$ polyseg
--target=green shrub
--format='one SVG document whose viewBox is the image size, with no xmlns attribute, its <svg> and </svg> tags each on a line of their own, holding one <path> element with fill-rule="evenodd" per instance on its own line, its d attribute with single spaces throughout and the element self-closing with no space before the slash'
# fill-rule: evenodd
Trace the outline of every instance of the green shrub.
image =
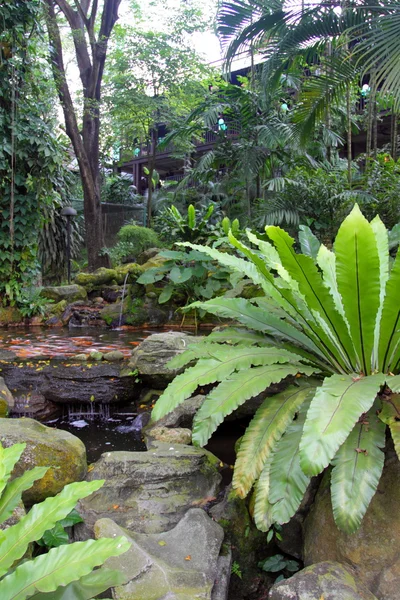
<svg viewBox="0 0 400 600">
<path fill-rule="evenodd" d="M 33 506 L 31 510 L 15 524 L 0 532 L 0 600 L 23 600 L 33 595 L 36 600 L 65 600 L 69 598 L 90 599 L 109 588 L 124 583 L 124 577 L 120 572 L 104 568 L 93 570 L 112 556 L 117 556 L 125 552 L 131 546 L 125 538 L 91 540 L 69 544 L 63 544 L 31 560 L 24 558 L 29 545 L 42 539 L 43 535 L 71 512 L 78 500 L 87 496 L 99 489 L 105 481 L 97 480 L 92 482 L 83 482 L 68 484 L 58 495 Z M 5 449 L 0 443 L 0 525 L 7 521 L 21 501 L 22 492 L 31 487 L 34 482 L 45 475 L 47 467 L 37 467 L 24 473 L 21 477 L 10 480 L 11 473 L 25 448 L 25 444 L 17 444 Z"/>
<path fill-rule="evenodd" d="M 132 224 L 127 224 L 120 229 L 117 235 L 119 240 L 115 246 L 107 251 L 113 263 L 116 264 L 123 262 L 127 259 L 136 260 L 141 253 L 147 249 L 157 247 L 159 248 L 163 246 L 156 232 L 152 229 Z"/>
</svg>

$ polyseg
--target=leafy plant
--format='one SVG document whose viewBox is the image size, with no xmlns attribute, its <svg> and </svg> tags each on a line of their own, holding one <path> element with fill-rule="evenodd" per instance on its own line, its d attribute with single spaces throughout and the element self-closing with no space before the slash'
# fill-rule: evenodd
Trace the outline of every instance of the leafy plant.
<svg viewBox="0 0 400 600">
<path fill-rule="evenodd" d="M 239 564 L 237 561 L 233 561 L 231 567 L 231 574 L 235 574 L 236 575 L 241 579 L 242 579 L 242 572 Z"/>
<path fill-rule="evenodd" d="M 127 224 L 120 229 L 117 235 L 119 241 L 112 249 L 106 250 L 114 263 L 118 263 L 129 257 L 133 257 L 136 259 L 145 249 L 163 246 L 162 245 L 156 232 L 149 228 L 131 224 Z"/>
<path fill-rule="evenodd" d="M 276 554 L 271 556 L 264 561 L 259 562 L 258 567 L 267 572 L 271 573 L 275 573 L 282 572 L 275 581 L 276 582 L 291 576 L 300 569 L 300 564 L 297 560 L 288 558 L 281 554 Z"/>
<path fill-rule="evenodd" d="M 37 544 L 48 549 L 65 544 L 69 542 L 69 535 L 65 528 L 71 527 L 76 524 L 83 522 L 83 520 L 79 513 L 74 508 L 65 518 L 57 522 L 55 526 L 49 530 L 45 531 L 41 539 L 37 540 Z"/>
<path fill-rule="evenodd" d="M 311 478 L 332 465 L 331 493 L 334 518 L 339 529 L 350 533 L 358 528 L 378 485 L 384 464 L 385 429 L 388 424 L 398 455 L 400 451 L 400 431 L 398 421 L 400 413 L 400 340 L 399 319 L 400 251 L 391 267 L 389 261 L 388 234 L 378 216 L 368 223 L 356 205 L 341 225 L 332 251 L 320 244 L 316 258 L 293 251 L 294 240 L 283 230 L 275 226 L 265 227 L 272 244 L 248 232 L 249 241 L 257 247 L 253 250 L 230 235 L 230 241 L 248 260 L 207 247 L 192 245 L 227 267 L 243 274 L 262 287 L 266 296 L 249 300 L 238 298 L 217 298 L 190 305 L 239 323 L 247 329 L 228 328 L 211 334 L 207 339 L 171 361 L 169 366 L 177 368 L 198 360 L 169 385 L 153 409 L 152 418 L 157 420 L 188 398 L 198 387 L 216 383 L 196 415 L 193 426 L 193 441 L 203 446 L 225 417 L 250 398 L 262 392 L 272 384 L 282 382 L 284 390 L 266 398 L 256 413 L 240 443 L 232 485 L 242 499 L 254 488 L 254 518 L 259 529 L 267 531 L 273 523 L 285 523 L 296 513 Z"/>
<path fill-rule="evenodd" d="M 41 288 L 35 288 L 31 287 L 21 289 L 16 296 L 15 303 L 23 317 L 28 318 L 38 315 L 44 315 L 47 306 L 55 301 L 41 297 Z"/>
<path fill-rule="evenodd" d="M 137 279 L 137 283 L 145 285 L 160 282 L 164 280 L 166 284 L 158 298 L 160 304 L 168 302 L 172 296 L 175 300 L 180 297 L 184 299 L 184 305 L 196 299 L 208 299 L 228 288 L 231 272 L 226 269 L 222 270 L 213 263 L 212 259 L 205 254 L 196 250 L 193 250 L 187 253 L 183 251 L 163 251 L 158 255 L 168 260 L 158 266 L 148 269 Z"/>
<path fill-rule="evenodd" d="M 210 204 L 206 207 L 201 208 L 196 210 L 193 204 L 189 204 L 186 215 L 182 215 L 174 205 L 165 209 L 157 220 L 162 223 L 161 235 L 166 234 L 166 237 L 175 241 L 185 241 L 196 242 L 205 241 L 210 232 L 214 231 L 214 226 L 211 219 L 215 209 L 214 204 Z"/>
<path fill-rule="evenodd" d="M 36 600 L 66 600 L 70 598 L 90 599 L 110 587 L 124 582 L 124 577 L 120 572 L 102 567 L 93 571 L 97 567 L 103 564 L 107 558 L 124 553 L 131 546 L 125 538 L 91 540 L 58 546 L 32 560 L 24 559 L 27 548 L 33 542 L 40 540 L 46 532 L 69 514 L 79 499 L 86 497 L 101 487 L 105 481 L 99 480 L 91 482 L 83 482 L 68 484 L 58 495 L 33 506 L 31 510 L 15 524 L 1 531 L 0 554 L 0 590 L 2 600 L 24 600 L 34 594 Z M 20 502 L 22 493 L 46 473 L 47 467 L 37 467 L 24 473 L 21 477 L 10 480 L 10 476 L 26 445 L 20 443 L 5 449 L 0 443 L 0 524 L 8 520 Z"/>
</svg>

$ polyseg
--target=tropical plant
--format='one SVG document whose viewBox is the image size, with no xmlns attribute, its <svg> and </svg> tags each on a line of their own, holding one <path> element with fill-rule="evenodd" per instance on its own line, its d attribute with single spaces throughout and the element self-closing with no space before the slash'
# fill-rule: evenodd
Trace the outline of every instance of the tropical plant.
<svg viewBox="0 0 400 600">
<path fill-rule="evenodd" d="M 117 244 L 112 249 L 106 249 L 111 258 L 113 263 L 119 263 L 129 258 L 132 260 L 136 259 L 146 249 L 163 246 L 156 232 L 152 229 L 128 223 L 121 228 L 117 234 L 118 240 Z"/>
<path fill-rule="evenodd" d="M 45 532 L 69 514 L 79 499 L 86 497 L 100 488 L 105 481 L 97 480 L 92 482 L 83 482 L 68 484 L 58 495 L 33 506 L 31 510 L 16 523 L 1 531 L 0 554 L 0 593 L 2 600 L 23 600 L 33 595 L 38 600 L 66 600 L 70 598 L 90 599 L 111 587 L 124 582 L 124 577 L 120 572 L 102 567 L 96 570 L 92 570 L 104 563 L 107 558 L 125 553 L 131 544 L 124 538 L 91 540 L 58 546 L 32 560 L 24 558 L 30 544 L 41 539 Z M 47 467 L 36 467 L 11 480 L 10 476 L 26 445 L 20 443 L 5 449 L 0 443 L 0 524 L 6 523 L 21 500 L 21 495 L 46 473 Z"/>
<path fill-rule="evenodd" d="M 211 220 L 215 207 L 211 202 L 207 207 L 202 207 L 196 210 L 193 204 L 188 205 L 186 214 L 182 215 L 175 205 L 165 208 L 160 215 L 158 221 L 161 225 L 160 234 L 172 240 L 177 241 L 203 242 L 207 240 L 207 235 L 214 230 L 214 225 Z"/>
<path fill-rule="evenodd" d="M 249 241 L 257 248 L 252 250 L 230 235 L 231 242 L 248 260 L 207 247 L 191 246 L 246 276 L 263 288 L 265 296 L 248 300 L 241 298 L 217 298 L 191 305 L 219 316 L 236 321 L 247 329 L 230 328 L 216 332 L 169 363 L 174 368 L 186 366 L 193 361 L 197 363 L 175 378 L 157 402 L 151 418 L 157 420 L 188 398 L 198 387 L 216 383 L 196 415 L 193 426 L 193 441 L 203 446 L 225 417 L 250 398 L 264 391 L 273 383 L 282 382 L 282 392 L 265 398 L 240 442 L 232 484 L 240 497 L 245 498 L 254 486 L 254 518 L 258 527 L 265 532 L 275 523 L 286 523 L 296 512 L 311 478 L 331 465 L 331 492 L 333 512 L 337 527 L 351 533 L 358 528 L 378 485 L 383 467 L 386 424 L 390 429 L 396 450 L 400 454 L 399 404 L 400 378 L 400 342 L 399 317 L 400 251 L 392 266 L 389 260 L 388 233 L 378 216 L 368 223 L 356 205 L 339 228 L 333 251 L 318 243 L 316 256 L 315 237 L 308 246 L 303 239 L 303 249 L 309 248 L 313 256 L 295 253 L 294 240 L 277 226 L 266 226 L 266 234 L 273 244 L 248 232 Z"/>
</svg>

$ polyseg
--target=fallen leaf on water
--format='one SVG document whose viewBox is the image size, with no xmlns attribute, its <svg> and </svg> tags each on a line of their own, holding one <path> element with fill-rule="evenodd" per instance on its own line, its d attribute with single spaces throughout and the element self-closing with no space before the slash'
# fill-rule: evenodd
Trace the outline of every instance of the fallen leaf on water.
<svg viewBox="0 0 400 600">
<path fill-rule="evenodd" d="M 186 562 L 187 561 L 190 561 L 191 559 L 191 555 L 189 555 L 185 557 Z"/>
<path fill-rule="evenodd" d="M 157 543 L 161 546 L 165 546 L 166 544 L 166 542 L 162 540 Z"/>
</svg>

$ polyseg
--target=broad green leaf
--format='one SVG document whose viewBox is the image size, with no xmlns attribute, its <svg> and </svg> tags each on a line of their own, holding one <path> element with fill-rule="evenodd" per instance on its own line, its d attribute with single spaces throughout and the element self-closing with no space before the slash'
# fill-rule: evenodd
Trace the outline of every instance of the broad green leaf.
<svg viewBox="0 0 400 600">
<path fill-rule="evenodd" d="M 336 374 L 324 380 L 322 386 L 318 388 L 308 412 L 300 447 L 300 459 L 301 467 L 306 475 L 317 475 L 329 464 L 340 447 L 345 441 L 360 417 L 370 409 L 385 380 L 385 375 L 381 373 L 360 378 L 356 375 L 340 375 Z"/>
<path fill-rule="evenodd" d="M 386 285 L 389 275 L 389 255 L 388 234 L 386 228 L 378 216 L 376 216 L 371 222 L 371 226 L 374 232 L 376 238 L 379 257 L 380 273 L 380 299 L 379 307 L 376 319 L 374 338 L 373 363 L 373 370 L 380 370 L 379 357 L 379 349 L 380 333 L 381 319 Z"/>
<path fill-rule="evenodd" d="M 207 341 L 225 342 L 223 343 L 234 345 L 244 343 L 242 344 L 265 345 L 268 341 L 268 337 L 259 333 L 253 332 L 245 328 L 225 327 L 220 330 L 212 331 L 207 337 Z"/>
<path fill-rule="evenodd" d="M 170 285 L 165 286 L 160 295 L 157 301 L 161 304 L 169 301 L 174 291 L 174 286 L 169 284 Z"/>
<path fill-rule="evenodd" d="M 170 269 L 164 268 L 166 269 L 157 268 L 159 267 L 155 267 L 147 270 L 137 279 L 137 283 L 144 285 L 150 284 L 159 281 L 163 279 L 166 273 Z"/>
<path fill-rule="evenodd" d="M 0 497 L 0 523 L 2 523 L 10 517 L 14 509 L 20 503 L 22 492 L 30 488 L 36 480 L 40 479 L 44 476 L 48 469 L 48 467 L 36 467 L 33 469 L 25 472 L 19 477 L 9 482 Z"/>
<path fill-rule="evenodd" d="M 157 420 L 172 410 L 193 393 L 198 386 L 224 380 L 236 370 L 248 369 L 253 365 L 260 365 L 291 361 L 296 363 L 298 356 L 284 350 L 277 352 L 276 348 L 261 348 L 235 347 L 227 348 L 219 344 L 204 344 L 193 345 L 191 349 L 191 356 L 205 354 L 194 367 L 189 368 L 171 382 L 157 402 L 152 413 L 152 419 Z"/>
<path fill-rule="evenodd" d="M 304 225 L 299 225 L 299 233 L 298 235 L 301 248 L 301 252 L 305 255 L 312 257 L 314 259 L 316 258 L 321 244 L 317 237 L 313 233 L 309 227 Z"/>
<path fill-rule="evenodd" d="M 386 382 L 388 386 L 392 392 L 399 393 L 400 391 L 400 375 L 396 375 L 394 376 L 388 376 L 386 380 Z"/>
<path fill-rule="evenodd" d="M 101 567 L 82 577 L 77 581 L 72 582 L 65 586 L 59 587 L 54 592 L 46 593 L 39 592 L 30 597 L 33 600 L 90 600 L 109 588 L 126 583 L 126 576 L 120 571 Z"/>
<path fill-rule="evenodd" d="M 373 496 L 376 491 L 381 475 L 384 463 L 385 426 L 376 415 L 377 405 L 360 419 L 338 451 L 333 461 L 334 467 L 331 474 L 331 493 L 333 513 L 337 527 L 347 533 L 352 533 L 357 530 Z"/>
<path fill-rule="evenodd" d="M 318 335 L 330 350 L 340 364 L 350 370 L 356 366 L 356 359 L 347 326 L 341 314 L 337 311 L 332 297 L 323 282 L 320 274 L 312 258 L 295 252 L 293 248 L 294 241 L 284 230 L 274 226 L 268 226 L 265 231 L 273 241 L 280 256 L 282 263 L 290 275 L 298 284 L 300 291 L 303 295 L 312 313 L 319 313 L 326 326 L 319 320 L 319 324 L 323 329 L 326 336 Z"/>
<path fill-rule="evenodd" d="M 187 213 L 188 217 L 188 227 L 193 230 L 195 228 L 196 224 L 196 215 L 194 206 L 192 205 L 193 204 L 189 205 Z"/>
<path fill-rule="evenodd" d="M 272 364 L 265 360 L 259 360 L 258 364 L 264 365 L 257 368 L 248 368 L 232 374 L 226 379 L 209 394 L 196 415 L 193 424 L 193 441 L 200 446 L 205 445 L 211 436 L 226 416 L 230 414 L 248 399 L 262 392 L 273 383 L 278 383 L 289 375 L 295 375 L 300 372 L 312 375 L 313 369 L 302 365 Z M 287 362 L 275 358 L 274 363 Z M 256 360 L 252 363 L 257 365 Z"/>
<path fill-rule="evenodd" d="M 313 341 L 300 331 L 293 326 L 278 318 L 252 305 L 250 301 L 242 298 L 216 298 L 205 302 L 195 302 L 189 306 L 201 308 L 212 314 L 236 320 L 252 329 L 266 333 L 275 336 L 279 336 L 296 344 L 300 344 L 320 356 L 324 357 Z"/>
<path fill-rule="evenodd" d="M 270 492 L 268 497 L 270 514 L 273 521 L 280 524 L 287 523 L 296 512 L 299 507 L 308 486 L 310 479 L 301 469 L 299 457 L 299 447 L 303 431 L 304 424 L 311 399 L 315 392 L 315 388 L 311 388 L 305 401 L 301 407 L 297 417 L 289 426 L 284 434 L 277 444 L 272 458 L 269 475 L 270 481 Z"/>
<path fill-rule="evenodd" d="M 53 528 L 46 531 L 38 542 L 48 548 L 57 547 L 61 545 L 69 543 L 69 538 L 68 534 L 62 525 L 58 522 Z"/>
<path fill-rule="evenodd" d="M 399 300 L 400 278 L 400 250 L 398 250 L 397 255 L 388 280 L 386 284 L 385 295 L 380 324 L 380 334 L 378 355 L 379 365 L 382 371 L 386 372 L 396 368 L 399 357 L 400 327 L 400 304 Z"/>
<path fill-rule="evenodd" d="M 380 301 L 380 264 L 376 238 L 372 227 L 361 213 L 356 204 L 349 216 L 344 220 L 339 229 L 335 242 L 336 270 L 338 290 L 341 295 L 353 342 L 359 361 L 361 371 L 365 374 L 370 374 L 371 370 L 376 318 Z"/>
<path fill-rule="evenodd" d="M 322 244 L 321 243 L 317 256 L 317 263 L 323 274 L 323 282 L 331 294 L 337 310 L 342 316 L 344 318 L 348 328 L 349 329 L 348 323 L 345 314 L 342 299 L 337 287 L 336 272 L 336 255 Z"/>
<path fill-rule="evenodd" d="M 100 565 L 111 556 L 117 556 L 127 551 L 131 545 L 125 537 L 109 538 L 74 543 L 70 545 L 63 545 L 50 550 L 47 554 L 40 555 L 32 561 L 27 561 L 16 568 L 11 574 L 4 577 L 1 583 L 2 600 L 25 600 L 37 591 L 48 593 L 54 591 L 58 588 L 89 574 L 96 566 Z"/>
<path fill-rule="evenodd" d="M 8 480 L 15 465 L 18 461 L 27 444 L 15 444 L 8 448 L 4 448 L 0 441 L 0 494 L 4 489 L 7 484 Z"/>
<path fill-rule="evenodd" d="M 254 504 L 253 517 L 257 527 L 260 531 L 267 532 L 271 527 L 273 523 L 271 508 L 269 501 L 270 488 L 270 469 L 273 456 L 272 452 L 265 462 L 260 475 L 255 484 L 254 491 L 254 497 L 255 495 Z"/>
<path fill-rule="evenodd" d="M 193 273 L 192 269 L 189 267 L 180 267 L 175 266 L 171 270 L 169 274 L 169 277 L 172 282 L 176 284 L 183 283 L 187 281 L 192 277 Z"/>
<path fill-rule="evenodd" d="M 24 554 L 29 543 L 37 540 L 41 538 L 46 530 L 50 529 L 59 521 L 69 514 L 75 506 L 79 499 L 84 498 L 100 488 L 104 482 L 103 480 L 97 480 L 90 482 L 78 482 L 67 485 L 57 496 L 48 498 L 42 502 L 34 505 L 27 515 L 23 517 L 20 521 L 3 532 L 0 553 L 0 577 L 5 574 L 15 561 L 19 559 Z"/>
<path fill-rule="evenodd" d="M 400 223 L 398 223 L 388 232 L 389 244 L 389 248 L 391 249 L 400 244 Z"/>
<path fill-rule="evenodd" d="M 305 385 L 300 387 L 291 386 L 282 392 L 266 398 L 259 408 L 244 435 L 238 452 L 233 479 L 233 486 L 238 492 L 241 497 L 245 497 L 260 474 L 267 459 L 273 451 L 278 441 L 306 398 L 310 390 L 309 386 Z"/>
<path fill-rule="evenodd" d="M 382 400 L 382 409 L 379 415 L 380 420 L 389 426 L 396 452 L 400 460 L 400 394 L 393 394 L 388 398 L 384 397 Z"/>
</svg>

